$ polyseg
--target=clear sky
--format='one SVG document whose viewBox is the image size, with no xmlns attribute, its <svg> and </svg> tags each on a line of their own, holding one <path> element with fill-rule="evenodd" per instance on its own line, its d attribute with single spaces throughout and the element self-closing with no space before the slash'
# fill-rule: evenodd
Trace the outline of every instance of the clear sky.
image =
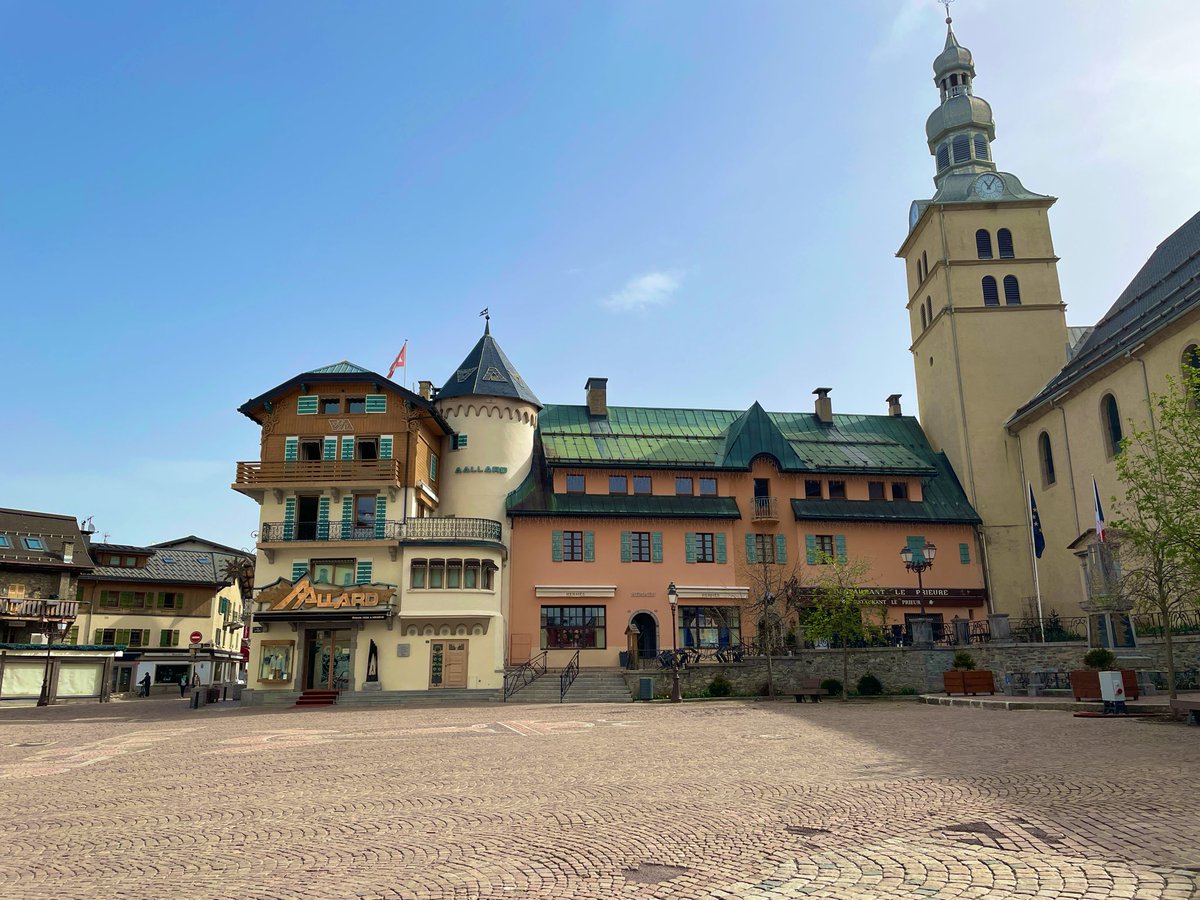
<svg viewBox="0 0 1200 900">
<path fill-rule="evenodd" d="M 345 358 L 383 372 L 408 338 L 409 380 L 445 381 L 481 333 L 480 308 L 491 307 L 493 333 L 543 402 L 581 403 L 587 376 L 608 376 L 610 404 L 809 410 L 814 386 L 831 386 L 835 411 L 880 412 L 894 390 L 916 412 L 900 246 L 911 200 L 930 196 L 934 169 L 922 128 L 937 100 L 930 65 L 944 43 L 943 10 L 930 0 L 839 2 L 391 2 L 0 3 L 0 281 L 8 432 L 0 448 L 0 505 L 90 516 L 111 540 L 138 544 L 194 533 L 252 548 L 258 506 L 229 489 L 236 460 L 258 457 L 258 430 L 236 406 L 301 371 Z M 993 157 L 1032 190 L 1060 197 L 1051 216 L 1070 325 L 1094 323 L 1161 240 L 1196 211 L 1199 194 L 1200 4 L 959 0 L 953 7 L 956 35 L 975 54 L 977 93 L 991 102 L 998 127 Z"/>
</svg>

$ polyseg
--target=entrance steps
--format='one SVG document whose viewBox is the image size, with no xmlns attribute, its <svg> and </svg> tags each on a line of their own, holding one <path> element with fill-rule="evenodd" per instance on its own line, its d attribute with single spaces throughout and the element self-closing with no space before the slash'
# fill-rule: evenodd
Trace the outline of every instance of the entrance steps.
<svg viewBox="0 0 1200 900">
<path fill-rule="evenodd" d="M 329 706 L 338 702 L 339 694 L 339 690 L 305 690 L 297 700 L 295 705 L 298 707 L 312 707 Z"/>
<path fill-rule="evenodd" d="M 632 703 L 632 696 L 619 670 L 581 670 L 561 702 L 570 703 Z M 560 671 L 550 670 L 511 696 L 507 703 L 523 703 L 528 704 L 560 702 Z"/>
<path fill-rule="evenodd" d="M 500 699 L 501 691 L 497 689 L 447 689 L 380 691 L 360 691 L 344 693 L 339 699 L 339 705 L 375 705 L 382 704 L 407 706 L 424 705 L 428 706 L 494 702 Z"/>
</svg>

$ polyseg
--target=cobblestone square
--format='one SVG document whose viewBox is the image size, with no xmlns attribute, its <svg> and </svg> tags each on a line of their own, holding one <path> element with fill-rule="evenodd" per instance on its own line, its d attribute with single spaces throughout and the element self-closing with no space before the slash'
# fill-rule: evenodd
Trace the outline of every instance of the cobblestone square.
<svg viewBox="0 0 1200 900">
<path fill-rule="evenodd" d="M 1062 712 L 1002 712 L 889 702 L 866 704 L 721 703 L 666 705 L 473 706 L 264 711 L 214 707 L 193 713 L 174 700 L 0 710 L 0 892 L 9 897 L 226 897 L 583 898 L 950 897 L 1187 898 L 1200 894 L 1200 815 L 1195 811 L 1200 729 L 1154 722 L 1083 720 Z"/>
</svg>

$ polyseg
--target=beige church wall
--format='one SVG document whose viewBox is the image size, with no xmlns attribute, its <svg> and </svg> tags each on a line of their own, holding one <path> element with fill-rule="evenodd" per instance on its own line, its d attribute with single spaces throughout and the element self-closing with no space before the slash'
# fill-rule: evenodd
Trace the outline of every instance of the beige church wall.
<svg viewBox="0 0 1200 900">
<path fill-rule="evenodd" d="M 999 203 L 957 204 L 946 212 L 946 240 L 949 257 L 954 260 L 977 260 L 976 229 L 986 228 L 991 234 L 994 261 L 1005 263 L 1038 258 L 1044 259 L 1054 257 L 1054 250 L 1048 217 L 1049 211 L 1044 201 L 1038 201 L 1037 205 L 1025 206 L 1012 202 Z M 1015 260 L 999 260 L 997 233 L 1000 228 L 1008 228 L 1012 234 L 1015 253 Z"/>
</svg>

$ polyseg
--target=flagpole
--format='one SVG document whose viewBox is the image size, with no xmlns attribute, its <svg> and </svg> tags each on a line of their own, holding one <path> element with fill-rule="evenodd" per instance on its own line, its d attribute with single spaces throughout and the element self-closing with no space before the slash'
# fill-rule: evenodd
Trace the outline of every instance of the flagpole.
<svg viewBox="0 0 1200 900">
<path fill-rule="evenodd" d="M 1033 499 L 1032 486 L 1031 482 L 1027 482 L 1027 512 L 1029 519 L 1029 526 L 1030 546 L 1032 551 L 1033 571 L 1041 642 L 1045 644 L 1045 632 L 1043 610 L 1038 567 L 1038 559 L 1034 531 L 1033 508 L 1032 510 Z"/>
</svg>

